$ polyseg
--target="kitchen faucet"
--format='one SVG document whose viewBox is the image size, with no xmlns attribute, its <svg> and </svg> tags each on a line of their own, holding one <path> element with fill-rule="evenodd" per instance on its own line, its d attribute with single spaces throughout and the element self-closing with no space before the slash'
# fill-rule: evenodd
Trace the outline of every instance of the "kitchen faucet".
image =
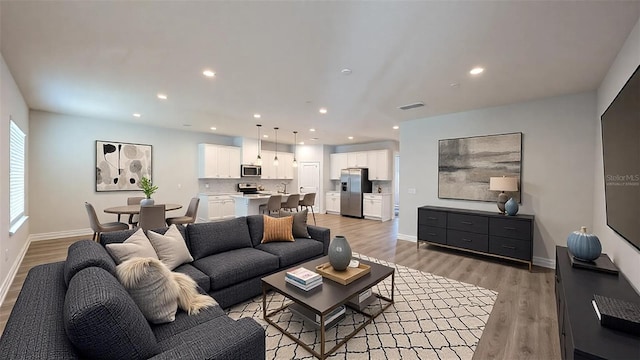
<svg viewBox="0 0 640 360">
<path fill-rule="evenodd" d="M 282 186 L 283 184 L 283 190 L 284 191 L 280 192 L 286 194 L 287 192 L 287 183 L 281 183 Z"/>
</svg>

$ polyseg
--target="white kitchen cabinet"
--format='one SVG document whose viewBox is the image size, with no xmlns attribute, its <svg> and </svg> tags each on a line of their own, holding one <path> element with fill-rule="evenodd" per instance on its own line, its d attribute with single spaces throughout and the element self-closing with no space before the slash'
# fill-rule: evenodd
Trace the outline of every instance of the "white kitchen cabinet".
<svg viewBox="0 0 640 360">
<path fill-rule="evenodd" d="M 368 167 L 368 155 L 366 151 L 361 151 L 363 152 L 352 152 L 346 153 L 347 155 L 347 167 L 357 167 L 364 168 Z"/>
<path fill-rule="evenodd" d="M 376 150 L 368 152 L 368 160 L 369 176 L 369 180 L 383 180 L 390 181 L 391 179 L 389 150 Z"/>
<path fill-rule="evenodd" d="M 235 217 L 235 208 L 234 201 L 230 195 L 203 195 L 198 196 L 200 197 L 200 203 L 198 213 L 198 222 L 205 222 L 221 220 L 233 218 Z"/>
<path fill-rule="evenodd" d="M 391 194 L 376 194 L 368 193 L 363 195 L 363 214 L 366 219 L 372 219 L 377 220 L 386 221 L 391 219 Z"/>
<path fill-rule="evenodd" d="M 241 148 L 237 147 L 225 146 L 212 144 L 199 144 L 199 178 L 217 178 L 240 179 Z"/>
<path fill-rule="evenodd" d="M 262 150 L 261 154 L 263 161 L 261 179 L 286 179 L 290 180 L 294 178 L 293 157 L 293 153 L 278 152 L 278 159 L 279 163 L 278 166 L 273 165 L 273 161 L 275 157 L 275 151 Z"/>
<path fill-rule="evenodd" d="M 325 207 L 326 213 L 329 213 L 340 214 L 340 193 L 338 192 L 327 192 L 325 195 Z"/>
<path fill-rule="evenodd" d="M 348 168 L 348 164 L 347 153 L 335 153 L 330 155 L 330 180 L 339 180 L 341 175 L 341 170 L 347 168 Z"/>
</svg>

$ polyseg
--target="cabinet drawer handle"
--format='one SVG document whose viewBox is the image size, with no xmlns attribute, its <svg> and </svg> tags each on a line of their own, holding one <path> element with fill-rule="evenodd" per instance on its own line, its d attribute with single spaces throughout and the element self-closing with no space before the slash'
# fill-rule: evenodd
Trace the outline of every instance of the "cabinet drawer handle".
<svg viewBox="0 0 640 360">
<path fill-rule="evenodd" d="M 516 228 L 512 227 L 502 227 L 506 230 L 516 230 Z"/>
<path fill-rule="evenodd" d="M 465 238 L 462 238 L 463 241 L 467 242 L 471 242 L 473 241 Z"/>
<path fill-rule="evenodd" d="M 503 245 L 501 246 L 504 248 L 514 250 L 517 248 L 513 246 Z"/>
<path fill-rule="evenodd" d="M 473 222 L 463 221 L 461 221 L 462 224 L 469 225 L 473 225 Z"/>
</svg>

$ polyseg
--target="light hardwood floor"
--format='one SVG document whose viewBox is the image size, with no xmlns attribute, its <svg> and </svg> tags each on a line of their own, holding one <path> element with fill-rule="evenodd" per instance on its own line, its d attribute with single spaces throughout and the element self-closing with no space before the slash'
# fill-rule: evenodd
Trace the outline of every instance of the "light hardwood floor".
<svg viewBox="0 0 640 360">
<path fill-rule="evenodd" d="M 381 259 L 449 278 L 497 291 L 499 295 L 475 353 L 474 359 L 528 359 L 553 360 L 560 359 L 554 288 L 554 270 L 534 266 L 531 273 L 524 264 L 425 245 L 417 249 L 414 242 L 397 240 L 398 219 L 386 222 L 354 219 L 333 215 L 316 215 L 318 225 L 330 228 L 332 237 L 336 235 L 345 235 L 354 252 Z M 65 259 L 68 246 L 79 238 L 71 238 L 32 243 L 4 302 L 0 308 L 0 333 L 3 329 L 29 269 L 36 265 Z"/>
</svg>

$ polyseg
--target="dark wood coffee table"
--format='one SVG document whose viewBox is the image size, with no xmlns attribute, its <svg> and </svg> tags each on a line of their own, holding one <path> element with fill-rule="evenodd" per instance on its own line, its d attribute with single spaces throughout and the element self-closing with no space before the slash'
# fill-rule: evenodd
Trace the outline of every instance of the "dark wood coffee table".
<svg viewBox="0 0 640 360">
<path fill-rule="evenodd" d="M 263 300 L 263 319 L 269 323 L 317 357 L 323 359 L 338 349 L 367 325 L 376 317 L 387 309 L 394 301 L 394 287 L 395 273 L 393 268 L 363 260 L 359 261 L 371 266 L 371 272 L 347 285 L 343 285 L 326 278 L 323 279 L 323 285 L 307 292 L 285 282 L 285 274 L 290 268 L 262 278 Z M 325 351 L 325 317 L 335 309 L 347 303 L 349 299 L 378 284 L 391 275 L 391 298 L 374 293 L 376 297 L 385 301 L 377 312 L 369 313 L 356 309 L 351 309 L 364 315 L 368 319 L 352 332 L 339 341 L 332 349 Z M 274 315 L 286 309 L 292 302 L 267 314 L 267 306 L 266 295 L 269 290 L 273 290 L 281 294 L 295 303 L 308 309 L 314 313 L 320 315 L 320 349 L 319 353 L 270 319 Z M 324 257 L 292 267 L 293 268 L 304 267 L 315 272 L 315 266 L 328 262 L 328 257 Z"/>
</svg>

